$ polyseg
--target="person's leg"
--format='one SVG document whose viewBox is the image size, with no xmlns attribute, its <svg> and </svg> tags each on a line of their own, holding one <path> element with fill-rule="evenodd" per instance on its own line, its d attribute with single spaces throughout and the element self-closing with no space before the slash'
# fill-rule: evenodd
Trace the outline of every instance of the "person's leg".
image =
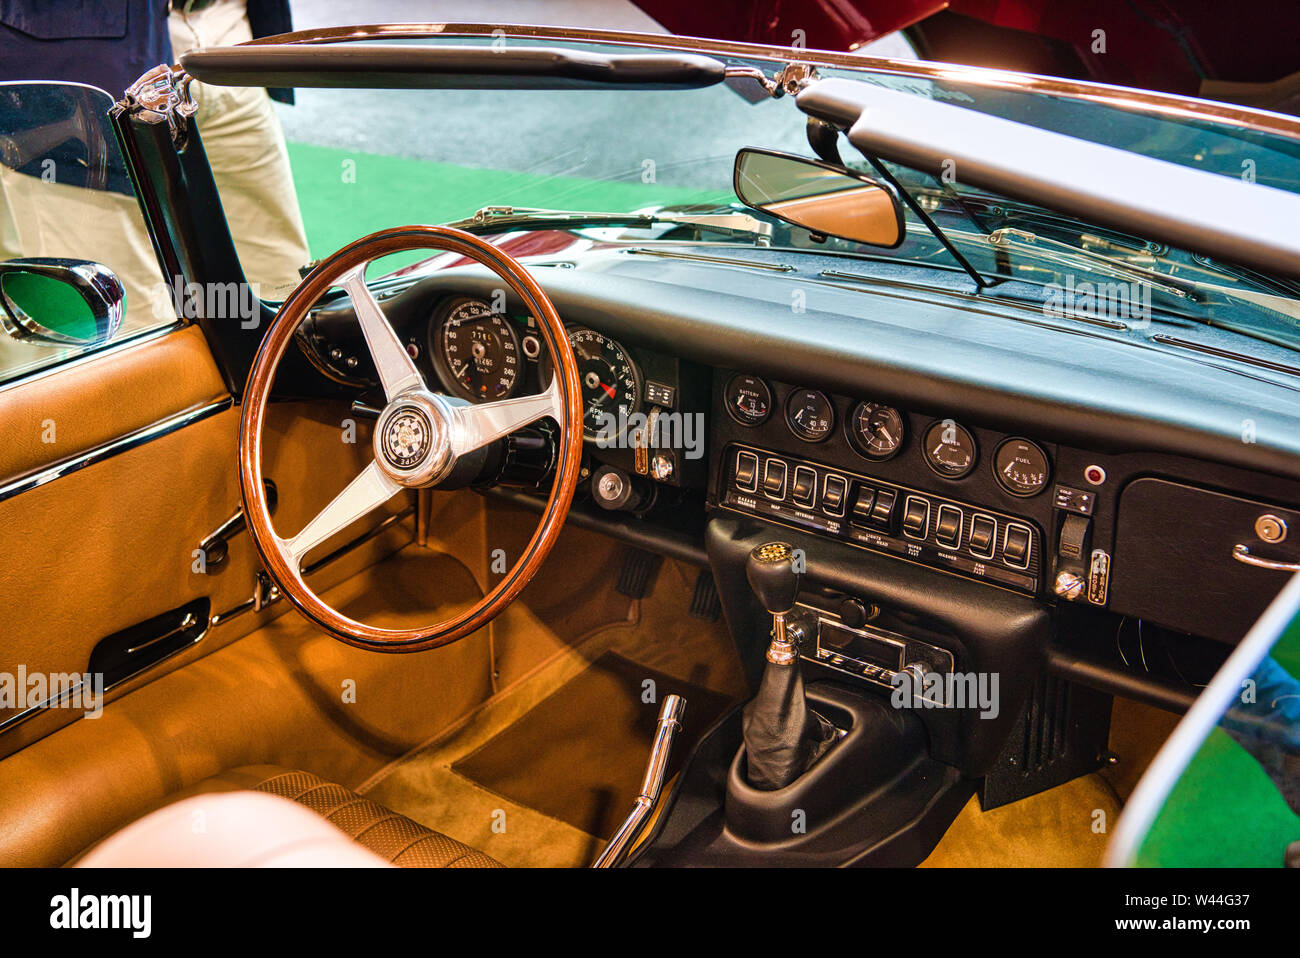
<svg viewBox="0 0 1300 958">
<path fill-rule="evenodd" d="M 261 297 L 271 300 L 283 299 L 299 282 L 298 269 L 310 259 L 282 130 L 268 94 L 261 88 L 217 87 L 195 82 L 191 88 L 199 107 L 195 118 L 248 282 L 258 284 Z M 252 39 L 244 1 L 222 0 L 186 15 L 175 8 L 168 20 L 176 59 L 195 47 L 226 46 Z"/>
</svg>

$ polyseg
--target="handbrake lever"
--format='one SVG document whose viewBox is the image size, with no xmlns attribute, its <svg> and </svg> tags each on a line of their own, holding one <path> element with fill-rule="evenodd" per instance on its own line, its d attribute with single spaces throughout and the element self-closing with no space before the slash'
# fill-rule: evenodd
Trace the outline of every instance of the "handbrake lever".
<svg viewBox="0 0 1300 958">
<path fill-rule="evenodd" d="M 623 859 L 643 830 L 647 821 L 657 805 L 665 778 L 672 745 L 676 732 L 680 730 L 687 700 L 674 694 L 666 697 L 662 705 L 641 789 L 630 814 L 594 863 L 593 868 L 613 868 Z"/>
</svg>

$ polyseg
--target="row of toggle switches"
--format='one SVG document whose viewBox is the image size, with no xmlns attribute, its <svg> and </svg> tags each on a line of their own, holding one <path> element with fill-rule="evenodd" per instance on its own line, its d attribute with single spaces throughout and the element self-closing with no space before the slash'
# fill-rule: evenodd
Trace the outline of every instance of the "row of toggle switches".
<svg viewBox="0 0 1300 958">
<path fill-rule="evenodd" d="M 927 496 L 872 484 L 857 477 L 848 477 L 742 449 L 735 452 L 733 480 L 737 490 L 762 496 L 774 503 L 786 503 L 836 518 L 845 517 L 847 504 L 851 502 L 847 517 L 853 527 L 888 536 L 901 536 L 939 549 L 965 553 L 977 560 L 1000 560 L 1007 567 L 1023 571 L 1030 567 L 1033 537 L 1030 526 L 945 502 L 936 504 Z"/>
<path fill-rule="evenodd" d="M 761 461 L 756 454 L 742 450 L 737 452 L 734 477 L 736 487 L 742 491 L 756 493 L 760 491 L 767 498 L 778 501 L 786 500 L 788 491 L 790 501 L 799 506 L 811 509 L 821 508 L 827 515 L 840 517 L 844 515 L 848 484 L 846 477 L 830 474 L 825 475 L 819 497 L 817 471 L 808 466 L 796 465 L 791 476 L 789 466 L 781 458 L 767 457 Z"/>
</svg>

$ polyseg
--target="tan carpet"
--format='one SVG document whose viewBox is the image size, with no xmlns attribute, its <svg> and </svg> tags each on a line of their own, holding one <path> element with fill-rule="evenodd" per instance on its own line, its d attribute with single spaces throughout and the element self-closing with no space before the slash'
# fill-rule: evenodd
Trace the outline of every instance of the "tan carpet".
<svg viewBox="0 0 1300 958">
<path fill-rule="evenodd" d="M 507 865 L 519 867 L 581 867 L 591 864 L 609 836 L 592 834 L 519 801 L 502 796 L 454 770 L 452 766 L 499 736 L 611 650 L 645 668 L 718 692 L 729 702 L 741 701 L 748 693 L 742 669 L 723 622 L 703 623 L 687 616 L 695 569 L 665 561 L 652 593 L 641 601 L 603 595 L 600 604 L 610 618 L 600 624 L 588 613 L 583 622 L 588 633 L 558 637 L 548 625 L 561 626 L 563 617 L 540 620 L 525 601 L 514 603 L 511 634 L 518 642 L 529 627 L 540 644 L 557 651 L 433 741 L 381 770 L 359 789 L 374 800 L 487 853 Z M 594 753 L 581 760 L 579 746 L 566 773 L 581 784 L 603 781 L 602 758 Z M 686 724 L 692 736 L 704 731 L 702 717 L 692 710 L 688 697 Z M 642 768 L 647 755 L 639 744 L 628 744 L 640 754 L 624 757 L 623 764 Z M 548 601 L 538 604 L 549 610 L 567 605 L 548 590 Z M 586 716 L 593 729 L 610 717 L 599 713 Z M 558 588 L 557 576 L 546 584 Z M 602 736 L 592 735 L 593 748 Z M 612 618 L 621 603 L 622 615 Z"/>
<path fill-rule="evenodd" d="M 479 749 L 456 762 L 452 770 L 486 788 L 599 837 L 615 833 L 638 796 L 661 702 L 671 693 L 685 698 L 690 715 L 689 729 L 678 735 L 668 768 L 669 777 L 681 768 L 685 755 L 731 703 L 730 697 L 648 668 L 614 652 L 609 652 Z"/>
<path fill-rule="evenodd" d="M 977 796 L 971 798 L 934 851 L 920 867 L 1089 867 L 1099 865 L 1120 808 L 1113 792 L 1097 774 L 1087 775 L 1037 795 L 985 812 L 981 811 Z M 1106 828 L 1104 832 L 1094 831 L 1096 823 Z"/>
</svg>

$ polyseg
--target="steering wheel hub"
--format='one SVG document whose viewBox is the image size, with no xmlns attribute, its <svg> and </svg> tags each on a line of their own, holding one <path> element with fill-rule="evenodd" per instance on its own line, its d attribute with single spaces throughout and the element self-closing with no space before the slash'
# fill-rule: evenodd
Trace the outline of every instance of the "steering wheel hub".
<svg viewBox="0 0 1300 958">
<path fill-rule="evenodd" d="M 415 392 L 406 394 L 387 406 L 381 414 L 373 434 L 376 459 L 385 473 L 399 484 L 412 487 L 430 484 L 442 478 L 454 463 L 451 439 L 452 431 L 452 415 L 444 400 L 434 394 Z"/>
</svg>

